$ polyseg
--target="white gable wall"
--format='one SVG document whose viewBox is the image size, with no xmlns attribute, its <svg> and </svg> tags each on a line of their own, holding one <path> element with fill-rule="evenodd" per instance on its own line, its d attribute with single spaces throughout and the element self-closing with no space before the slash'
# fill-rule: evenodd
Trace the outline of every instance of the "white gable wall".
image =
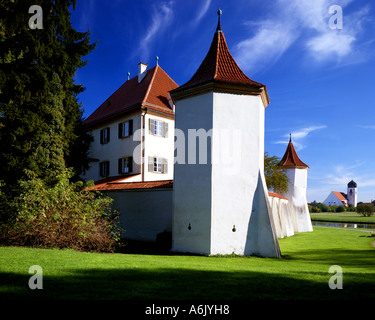
<svg viewBox="0 0 375 320">
<path fill-rule="evenodd" d="M 333 205 L 335 205 L 340 206 L 344 204 L 337 198 L 337 197 L 333 191 L 328 195 L 328 197 L 322 202 L 328 206 Z"/>
</svg>

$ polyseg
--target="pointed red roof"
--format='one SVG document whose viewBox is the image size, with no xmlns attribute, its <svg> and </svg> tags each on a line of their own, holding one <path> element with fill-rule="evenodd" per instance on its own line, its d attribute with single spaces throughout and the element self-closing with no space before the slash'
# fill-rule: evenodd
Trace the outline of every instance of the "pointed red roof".
<svg viewBox="0 0 375 320">
<path fill-rule="evenodd" d="M 220 15 L 218 25 L 209 50 L 205 58 L 196 72 L 190 80 L 178 88 L 172 91 L 171 94 L 183 91 L 184 90 L 194 88 L 209 83 L 219 83 L 235 85 L 255 89 L 257 92 L 266 91 L 266 86 L 249 78 L 240 68 L 230 53 L 225 38 L 224 33 L 221 29 L 220 20 Z M 267 97 L 266 99 L 269 104 L 268 95 L 266 92 Z"/>
<path fill-rule="evenodd" d="M 160 66 L 156 64 L 156 66 L 148 70 L 143 80 L 138 84 L 138 75 L 128 80 L 118 89 L 103 103 L 83 122 L 86 127 L 91 127 L 101 123 L 105 122 L 141 107 L 144 107 L 168 114 L 173 115 L 173 111 L 169 103 L 169 91 L 179 87 Z"/>
<path fill-rule="evenodd" d="M 279 163 L 278 165 L 284 168 L 310 168 L 305 163 L 301 161 L 296 152 L 292 142 L 291 139 L 290 140 L 285 153 L 282 159 Z"/>
</svg>

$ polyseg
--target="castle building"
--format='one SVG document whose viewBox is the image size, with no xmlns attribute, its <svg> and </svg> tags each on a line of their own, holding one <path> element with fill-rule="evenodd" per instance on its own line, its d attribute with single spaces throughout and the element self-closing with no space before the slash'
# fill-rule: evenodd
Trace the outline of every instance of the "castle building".
<svg viewBox="0 0 375 320">
<path fill-rule="evenodd" d="M 285 153 L 279 164 L 280 167 L 286 170 L 289 180 L 288 187 L 288 191 L 282 194 L 282 195 L 288 199 L 294 231 L 297 232 L 304 232 L 313 231 L 311 220 L 307 204 L 306 196 L 307 184 L 307 171 L 310 167 L 300 160 L 293 145 L 291 136 Z"/>
<path fill-rule="evenodd" d="M 94 139 L 90 150 L 91 166 L 83 178 L 96 181 L 93 189 L 104 192 L 114 199 L 114 208 L 120 212 L 120 223 L 124 230 L 124 238 L 154 242 L 158 235 L 165 232 L 170 233 L 172 250 L 209 255 L 220 254 L 258 255 L 268 257 L 280 257 L 278 239 L 307 229 L 303 225 L 307 225 L 304 208 L 306 200 L 306 165 L 298 163 L 291 167 L 289 162 L 298 159 L 292 144 L 283 159 L 293 182 L 290 193 L 284 196 L 268 192 L 264 175 L 264 136 L 265 108 L 270 104 L 266 86 L 249 78 L 239 67 L 230 53 L 221 27 L 219 10 L 218 24 L 206 57 L 190 80 L 179 87 L 159 65 L 147 70 L 147 65 L 140 63 L 138 75 L 128 80 L 86 119 L 84 124 Z M 291 211 L 296 222 L 293 228 Z"/>
<path fill-rule="evenodd" d="M 179 87 L 159 65 L 147 70 L 147 64 L 139 63 L 138 75 L 128 80 L 104 102 L 84 121 L 84 125 L 91 134 L 94 140 L 91 146 L 90 155 L 91 166 L 85 175 L 85 179 L 95 181 L 106 179 L 131 182 L 135 182 L 173 179 L 174 141 L 174 107 L 168 91 Z"/>
</svg>

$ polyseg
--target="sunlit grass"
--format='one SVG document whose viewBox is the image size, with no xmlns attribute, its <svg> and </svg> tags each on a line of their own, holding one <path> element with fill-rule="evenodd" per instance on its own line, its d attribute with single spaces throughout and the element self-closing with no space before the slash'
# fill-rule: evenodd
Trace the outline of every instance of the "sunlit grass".
<svg viewBox="0 0 375 320">
<path fill-rule="evenodd" d="M 133 298 L 152 299 L 338 299 L 357 299 L 375 297 L 373 291 L 375 284 L 375 250 L 371 244 L 375 239 L 370 237 L 368 233 L 358 231 L 329 229 L 316 227 L 312 233 L 299 233 L 292 237 L 279 240 L 283 259 L 272 258 L 219 256 L 212 257 L 173 255 L 107 254 L 77 252 L 70 250 L 54 250 L 7 247 L 0 247 L 0 298 L 17 299 L 129 299 Z M 29 266 L 37 264 L 43 268 L 43 290 L 29 290 L 28 281 L 31 276 L 28 272 Z M 329 278 L 333 275 L 328 272 L 330 265 L 340 265 L 343 270 L 344 290 L 331 290 L 328 286 Z"/>
</svg>

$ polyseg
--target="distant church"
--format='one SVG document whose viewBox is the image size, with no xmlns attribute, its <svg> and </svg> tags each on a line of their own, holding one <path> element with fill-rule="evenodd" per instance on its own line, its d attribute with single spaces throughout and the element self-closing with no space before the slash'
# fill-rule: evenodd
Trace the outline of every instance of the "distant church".
<svg viewBox="0 0 375 320">
<path fill-rule="evenodd" d="M 323 203 L 328 206 L 332 205 L 336 205 L 339 206 L 343 205 L 347 207 L 350 205 L 357 206 L 357 183 L 352 180 L 348 183 L 347 188 L 347 193 L 335 191 L 332 191 L 324 201 Z"/>
<path fill-rule="evenodd" d="M 125 231 L 124 237 L 135 240 L 154 241 L 162 233 L 172 234 L 172 251 L 197 253 L 206 255 L 221 254 L 257 255 L 269 257 L 281 257 L 278 239 L 299 232 L 312 231 L 306 200 L 306 183 L 308 166 L 300 161 L 291 141 L 280 166 L 286 168 L 291 182 L 288 193 L 283 196 L 268 192 L 264 175 L 264 134 L 265 108 L 270 104 L 266 86 L 251 79 L 244 74 L 230 54 L 220 22 L 220 9 L 218 23 L 211 45 L 205 58 L 196 72 L 188 82 L 179 87 L 159 65 L 147 70 L 147 64 L 139 63 L 138 76 L 128 80 L 105 101 L 83 123 L 94 138 L 90 151 L 91 165 L 83 178 L 95 181 L 95 190 L 104 192 L 114 199 L 114 208 L 120 212 L 120 222 Z M 189 148 L 191 142 L 202 144 L 201 137 L 195 135 L 191 140 L 191 133 L 204 132 L 206 136 L 206 149 L 209 160 L 202 164 L 200 148 Z M 236 137 L 234 144 L 240 146 L 240 152 L 231 152 L 232 165 L 218 161 L 232 149 L 223 147 L 230 137 Z M 175 161 L 175 149 L 179 136 L 175 135 L 177 131 L 189 139 L 183 147 L 184 154 L 183 161 Z"/>
</svg>

